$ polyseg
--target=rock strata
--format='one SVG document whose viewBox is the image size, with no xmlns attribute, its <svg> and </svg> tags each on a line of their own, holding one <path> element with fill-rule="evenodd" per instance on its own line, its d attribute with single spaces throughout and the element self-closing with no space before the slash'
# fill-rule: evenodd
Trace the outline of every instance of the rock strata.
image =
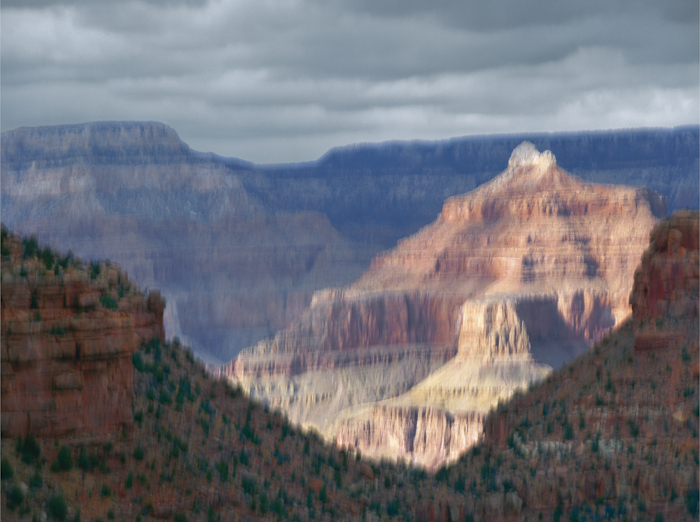
<svg viewBox="0 0 700 522">
<path fill-rule="evenodd" d="M 464 450 L 477 442 L 482 434 L 483 415 L 475 412 L 468 414 L 452 414 L 441 408 L 409 407 L 383 405 L 372 407 L 368 417 L 345 426 L 337 435 L 336 442 L 339 446 L 365 449 L 374 448 L 380 450 L 373 455 L 394 458 L 398 455 L 420 455 L 420 461 L 430 468 L 434 468 L 447 461 L 455 460 Z"/>
<path fill-rule="evenodd" d="M 698 212 L 686 210 L 676 212 L 656 225 L 650 233 L 650 244 L 642 255 L 641 264 L 634 273 L 634 285 L 629 300 L 637 323 L 653 321 L 661 324 L 666 319 L 698 315 L 699 278 L 698 245 L 700 238 L 700 231 L 698 227 Z"/>
<path fill-rule="evenodd" d="M 40 437 L 58 437 L 71 434 L 102 433 L 132 424 L 133 369 L 132 354 L 142 342 L 154 339 L 164 340 L 163 315 L 165 303 L 156 290 L 144 296 L 117 264 L 83 264 L 78 260 L 58 257 L 44 249 L 41 259 L 27 251 L 33 243 L 9 236 L 3 228 L 2 296 L 2 437 L 30 434 Z"/>
<path fill-rule="evenodd" d="M 254 396 L 293 412 L 293 420 L 318 426 L 328 437 L 354 444 L 366 454 L 402 456 L 432 467 L 466 449 L 474 439 L 455 437 L 450 445 L 436 440 L 428 444 L 395 444 L 391 441 L 411 441 L 416 435 L 397 412 L 411 411 L 423 419 L 422 408 L 431 408 L 431 418 L 456 419 L 485 413 L 498 402 L 576 356 L 629 314 L 628 300 L 633 272 L 655 220 L 666 212 L 666 199 L 649 189 L 590 184 L 560 169 L 550 151 L 540 153 L 527 141 L 514 150 L 506 172 L 466 195 L 449 198 L 436 221 L 373 260 L 370 268 L 350 286 L 316 293 L 308 310 L 287 329 L 242 353 L 218 372 L 238 382 Z M 308 365 L 329 353 L 363 353 L 368 349 L 401 353 L 408 344 L 454 350 L 455 355 L 416 380 L 390 364 L 382 367 L 386 388 L 371 401 L 356 388 L 367 379 L 358 377 L 351 386 L 331 393 L 315 394 L 312 375 L 333 374 L 344 367 Z M 295 395 L 316 396 L 313 415 L 301 404 L 291 408 Z M 371 362 L 355 356 L 351 365 L 356 375 L 371 373 Z M 415 368 L 414 351 L 401 362 Z M 325 418 L 318 416 L 323 407 Z"/>
<path fill-rule="evenodd" d="M 164 321 L 170 337 L 178 336 L 209 362 L 226 362 L 239 351 L 289 326 L 309 306 L 314 290 L 351 283 L 367 268 L 372 257 L 432 221 L 448 197 L 467 192 L 493 179 L 504 168 L 514 147 L 527 138 L 542 150 L 550 149 L 570 171 L 588 181 L 647 186 L 669 197 L 670 208 L 698 205 L 698 127 L 530 135 L 470 136 L 435 142 L 396 142 L 335 148 L 316 161 L 286 165 L 255 165 L 241 160 L 194 151 L 169 126 L 155 122 L 94 122 L 82 124 L 17 129 L 3 132 L 0 142 L 2 219 L 12 229 L 90 258 L 111 259 L 119 263 L 142 288 L 160 288 L 169 304 Z M 445 258 L 440 265 L 454 265 L 455 261 Z"/>
<path fill-rule="evenodd" d="M 522 511 L 551 513 L 562 512 L 603 514 L 597 506 L 604 506 L 608 517 L 617 509 L 640 519 L 693 520 L 697 518 L 698 479 L 697 472 L 698 420 L 698 226 L 700 219 L 697 211 L 678 211 L 660 221 L 651 231 L 649 243 L 634 274 L 634 283 L 630 296 L 633 316 L 613 333 L 600 341 L 582 357 L 488 414 L 485 419 L 481 450 L 490 454 L 502 452 L 509 463 L 509 483 L 522 501 Z M 501 494 L 490 507 L 484 501 L 471 508 L 472 512 L 488 520 L 512 520 L 507 511 L 508 498 Z M 466 467 L 459 463 L 452 471 L 462 473 Z M 475 461 L 474 455 L 462 457 L 461 462 Z"/>
</svg>

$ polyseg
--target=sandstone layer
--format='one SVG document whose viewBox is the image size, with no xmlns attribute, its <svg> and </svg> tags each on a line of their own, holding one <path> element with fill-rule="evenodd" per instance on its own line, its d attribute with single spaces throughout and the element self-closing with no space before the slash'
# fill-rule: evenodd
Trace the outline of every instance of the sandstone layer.
<svg viewBox="0 0 700 522">
<path fill-rule="evenodd" d="M 1 289 L 2 321 L 2 438 L 30 434 L 40 437 L 59 437 L 72 434 L 99 434 L 131 425 L 134 378 L 132 355 L 142 342 L 157 338 L 164 341 L 163 315 L 165 303 L 156 290 L 144 296 L 117 265 L 95 264 L 85 266 L 79 260 L 55 257 L 45 251 L 42 258 L 29 254 L 18 238 L 6 235 L 3 228 L 3 253 Z"/>
<path fill-rule="evenodd" d="M 498 402 L 576 356 L 629 314 L 628 298 L 634 270 L 655 220 L 666 213 L 666 198 L 648 189 L 590 184 L 561 170 L 549 150 L 541 154 L 527 141 L 513 151 L 506 172 L 466 195 L 448 198 L 438 220 L 374 259 L 369 270 L 347 287 L 318 292 L 301 318 L 287 329 L 243 352 L 218 372 L 242 384 L 251 395 L 291 412 L 294 421 L 317 426 L 329 437 L 358 447 L 367 454 L 401 456 L 433 467 L 467 448 L 473 439 L 456 437 L 463 442 L 447 445 L 438 438 L 426 444 L 395 445 L 387 440 L 411 440 L 411 423 L 381 421 L 383 414 L 401 420 L 403 412 L 431 408 L 433 416 L 469 418 L 470 430 L 480 430 L 481 415 Z M 353 374 L 333 391 L 317 393 L 315 382 L 331 383 L 333 374 Z M 382 367 L 373 367 L 367 351 L 385 354 Z M 406 346 L 420 346 L 422 350 L 405 350 Z M 405 371 L 423 366 L 419 374 Z M 366 389 L 374 390 L 370 401 Z"/>
<path fill-rule="evenodd" d="M 225 362 L 239 351 L 289 325 L 309 306 L 314 291 L 350 283 L 366 270 L 372 257 L 433 220 L 448 197 L 474 189 L 500 173 L 514 147 L 527 137 L 543 150 L 550 148 L 569 169 L 586 180 L 646 186 L 668 196 L 671 208 L 698 205 L 698 127 L 515 136 L 473 136 L 435 142 L 397 142 L 336 148 L 314 162 L 286 165 L 254 165 L 244 161 L 191 150 L 169 126 L 154 122 L 95 122 L 86 124 L 16 129 L 1 134 L 2 222 L 21 234 L 37 234 L 40 240 L 92 259 L 110 259 L 120 264 L 142 288 L 160 288 L 169 303 L 165 318 L 168 337 L 178 336 L 209 362 Z"/>
</svg>

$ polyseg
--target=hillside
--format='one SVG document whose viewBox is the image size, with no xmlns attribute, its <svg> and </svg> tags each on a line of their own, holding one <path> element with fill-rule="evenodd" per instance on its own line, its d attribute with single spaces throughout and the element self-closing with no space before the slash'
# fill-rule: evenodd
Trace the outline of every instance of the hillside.
<svg viewBox="0 0 700 522">
<path fill-rule="evenodd" d="M 209 378 L 190 350 L 155 337 L 131 355 L 134 369 L 133 425 L 98 436 L 86 434 L 45 439 L 29 437 L 2 440 L 2 502 L 0 512 L 3 520 L 41 520 L 45 512 L 50 520 L 372 520 L 437 521 L 464 520 L 631 520 L 678 521 L 698 519 L 698 308 L 685 306 L 698 300 L 698 213 L 680 214 L 656 227 L 653 240 L 635 277 L 635 317 L 570 364 L 494 409 L 486 419 L 484 439 L 454 464 L 432 475 L 417 467 L 369 461 L 358 454 L 324 446 L 317 437 L 299 433 L 283 417 L 247 400 L 237 389 Z M 647 282 L 665 281 L 649 301 L 643 299 Z M 664 268 L 675 277 L 656 278 L 655 271 Z"/>
<path fill-rule="evenodd" d="M 94 122 L 85 124 L 16 129 L 2 133 L 0 160 L 3 222 L 12 229 L 90 259 L 112 259 L 143 288 L 159 288 L 170 304 L 164 320 L 169 337 L 177 335 L 210 362 L 226 362 L 238 352 L 290 325 L 310 305 L 314 290 L 351 283 L 368 267 L 372 257 L 433 221 L 448 197 L 468 192 L 500 174 L 513 148 L 526 138 L 542 150 L 550 149 L 571 172 L 590 182 L 646 186 L 668 197 L 669 208 L 698 207 L 698 127 L 551 134 L 464 137 L 434 142 L 400 142 L 356 145 L 334 149 L 316 161 L 290 165 L 258 165 L 191 150 L 169 126 L 155 122 Z"/>
</svg>

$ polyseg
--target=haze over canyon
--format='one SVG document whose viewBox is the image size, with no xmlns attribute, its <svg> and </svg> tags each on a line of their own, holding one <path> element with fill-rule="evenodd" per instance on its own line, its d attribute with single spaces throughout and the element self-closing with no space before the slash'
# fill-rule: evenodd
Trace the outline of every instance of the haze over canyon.
<svg viewBox="0 0 700 522">
<path fill-rule="evenodd" d="M 75 125 L 15 129 L 2 133 L 2 220 L 9 228 L 89 258 L 111 258 L 141 286 L 161 289 L 169 302 L 164 316 L 167 336 L 178 335 L 209 363 L 224 363 L 241 350 L 285 328 L 302 315 L 317 290 L 351 283 L 369 267 L 372 257 L 434 220 L 447 198 L 473 190 L 502 171 L 513 149 L 526 138 L 541 150 L 551 150 L 561 165 L 587 181 L 646 186 L 668 197 L 669 209 L 698 206 L 698 127 L 575 133 L 467 137 L 435 142 L 401 142 L 356 145 L 334 149 L 314 162 L 284 165 L 255 165 L 244 161 L 191 150 L 169 126 L 152 122 L 100 122 Z"/>
</svg>

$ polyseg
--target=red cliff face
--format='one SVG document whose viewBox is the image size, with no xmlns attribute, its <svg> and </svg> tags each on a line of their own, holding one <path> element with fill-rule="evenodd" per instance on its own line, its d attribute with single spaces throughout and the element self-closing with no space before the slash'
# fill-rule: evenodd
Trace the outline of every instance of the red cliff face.
<svg viewBox="0 0 700 522">
<path fill-rule="evenodd" d="M 348 287 L 317 292 L 308 310 L 289 328 L 243 352 L 219 372 L 241 383 L 252 395 L 291 411 L 295 420 L 325 427 L 326 435 L 354 441 L 365 454 L 393 452 L 406 456 L 407 446 L 388 446 L 373 434 L 381 433 L 393 440 L 411 440 L 408 423 L 381 421 L 381 411 L 370 407 L 377 399 L 392 407 L 433 408 L 449 415 L 484 413 L 501 400 L 579 354 L 629 314 L 628 300 L 634 267 L 647 243 L 648 232 L 665 210 L 665 198 L 644 188 L 590 184 L 561 170 L 550 152 L 539 153 L 527 142 L 515 149 L 506 172 L 470 193 L 448 199 L 438 220 L 374 259 L 370 269 Z M 387 353 L 415 343 L 429 350 L 450 348 L 458 355 L 417 383 L 404 371 L 390 371 L 390 365 L 375 371 L 358 355 L 379 346 Z M 433 450 L 411 448 L 409 459 L 437 465 Z M 386 391 L 367 403 L 364 388 L 370 381 L 376 391 L 383 376 Z M 342 384 L 335 390 L 314 391 L 314 382 L 328 382 L 333 373 Z M 358 354 L 357 358 L 347 357 L 348 365 L 319 366 L 320 360 L 337 361 L 336 353 Z M 300 394 L 314 398 L 314 415 L 295 402 Z M 441 447 L 436 441 L 425 448 Z M 355 380 L 344 380 L 349 371 Z M 325 404 L 325 420 L 319 409 Z"/>
<path fill-rule="evenodd" d="M 635 325 L 635 351 L 643 351 L 667 348 L 675 345 L 679 337 L 676 326 L 679 319 L 686 317 L 697 317 L 699 306 L 700 270 L 698 252 L 700 238 L 698 211 L 678 211 L 657 224 L 650 233 L 650 244 L 642 256 L 641 263 L 634 273 L 634 284 L 629 300 L 633 310 Z"/>
<path fill-rule="evenodd" d="M 55 437 L 71 434 L 106 432 L 132 423 L 133 369 L 131 357 L 141 342 L 157 338 L 164 339 L 163 314 L 165 303 L 157 291 L 144 296 L 117 266 L 87 265 L 68 260 L 63 267 L 55 260 L 55 270 L 46 268 L 45 262 L 35 257 L 22 258 L 22 245 L 17 238 L 3 238 L 2 294 L 2 437 L 30 434 L 41 437 Z"/>
</svg>

